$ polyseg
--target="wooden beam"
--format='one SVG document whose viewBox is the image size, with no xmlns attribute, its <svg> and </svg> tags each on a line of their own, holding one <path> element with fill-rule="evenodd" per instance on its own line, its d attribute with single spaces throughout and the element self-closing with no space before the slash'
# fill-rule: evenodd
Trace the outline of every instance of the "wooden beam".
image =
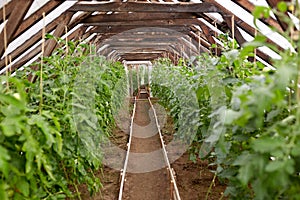
<svg viewBox="0 0 300 200">
<path fill-rule="evenodd" d="M 31 5 L 33 1 L 34 0 L 26 0 L 28 1 L 24 1 L 21 3 L 17 3 L 14 8 L 6 24 L 6 32 L 7 44 L 9 44 L 12 40 L 16 30 L 17 30 L 25 16 Z M 0 57 L 2 57 L 5 49 L 4 41 L 5 37 L 4 36 L 4 31 L 3 29 L 0 35 Z"/>
<path fill-rule="evenodd" d="M 13 60 L 22 54 L 29 49 L 29 48 L 40 40 L 41 40 L 42 36 L 42 30 L 41 30 L 38 32 L 26 41 L 20 46 L 8 55 L 13 59 L 11 60 Z M 58 24 L 62 23 L 65 17 L 66 16 L 62 15 L 60 16 L 47 25 L 46 24 L 45 31 L 48 33 L 53 31 L 57 25 Z M 5 64 L 5 60 L 3 58 L 0 62 L 0 70 L 3 69 L 3 68 Z"/>
<path fill-rule="evenodd" d="M 142 31 L 144 29 L 148 29 L 151 27 L 145 27 L 145 25 L 134 26 L 134 25 L 124 25 L 120 26 L 98 26 L 91 30 L 89 31 L 92 33 L 99 33 L 103 34 L 108 33 L 119 33 L 135 29 Z M 191 28 L 190 27 L 186 25 L 186 26 L 169 25 L 167 26 L 160 26 L 156 28 L 160 29 L 158 28 L 167 29 L 171 29 L 171 30 L 185 33 L 191 30 Z M 154 29 L 153 27 L 150 29 Z"/>
<path fill-rule="evenodd" d="M 249 1 L 247 0 L 236 0 L 232 1 L 234 2 L 250 13 L 252 13 L 255 9 L 255 5 Z M 266 24 L 271 26 L 275 28 L 280 32 L 282 33 L 283 31 L 282 27 L 281 27 L 277 21 L 270 17 L 271 18 L 260 18 L 260 20 Z"/>
<path fill-rule="evenodd" d="M 98 11 L 107 12 L 111 11 L 116 12 L 157 12 L 174 13 L 178 12 L 191 13 L 200 12 L 198 13 L 220 12 L 220 10 L 210 3 L 187 3 L 183 4 L 167 3 L 155 3 L 125 2 L 97 2 L 92 4 L 84 2 L 78 2 L 68 10 L 73 11 L 84 11 L 91 12 Z"/>
<path fill-rule="evenodd" d="M 87 28 L 87 27 L 82 26 L 76 30 L 68 36 L 68 40 L 72 40 L 76 41 L 80 39 L 80 35 L 81 37 L 85 32 Z"/>
<path fill-rule="evenodd" d="M 156 45 L 157 46 L 167 45 L 171 45 L 175 43 L 173 42 L 164 41 L 160 42 L 152 42 L 148 41 L 150 42 L 141 42 L 137 43 L 131 42 L 109 42 L 108 44 L 112 47 L 131 47 L 142 48 L 144 45 L 145 49 L 147 47 L 152 47 Z M 108 43 L 103 43 L 103 45 L 106 44 Z"/>
<path fill-rule="evenodd" d="M 239 45 L 242 46 L 245 42 L 246 44 L 247 40 L 245 40 L 240 31 L 234 23 L 234 36 Z M 271 60 L 270 56 L 269 56 L 258 49 L 256 50 L 256 54 L 268 63 L 271 64 Z M 228 17 L 223 17 L 228 26 L 230 31 L 231 31 L 233 27 L 232 26 L 232 17 L 226 16 Z M 251 61 L 254 61 L 254 57 L 249 57 L 250 62 Z"/>
<path fill-rule="evenodd" d="M 89 17 L 92 13 L 93 12 L 86 12 L 82 13 L 74 19 L 72 20 L 68 26 L 69 30 L 71 27 L 75 27 L 78 23 L 79 24 L 84 20 Z"/>
<path fill-rule="evenodd" d="M 7 19 L 10 15 L 16 5 L 18 1 L 19 0 L 13 0 L 9 2 L 3 6 L 0 10 L 0 24 L 3 23 L 3 14 L 4 10 L 3 9 L 5 5 L 5 18 Z"/>
<path fill-rule="evenodd" d="M 211 45 L 205 40 L 200 37 L 195 32 L 191 31 L 190 30 L 189 36 L 191 37 L 198 42 L 199 45 L 198 44 L 199 55 L 201 52 L 202 51 L 207 53 L 211 52 L 209 50 L 211 47 Z M 200 48 L 199 46 L 200 45 Z"/>
<path fill-rule="evenodd" d="M 70 21 L 72 17 L 73 13 L 66 13 L 65 16 L 64 20 L 59 24 L 57 25 L 56 29 L 53 34 L 55 38 L 56 37 L 61 37 L 65 31 L 65 27 L 67 26 Z M 55 48 L 56 44 L 56 41 L 54 40 L 48 40 L 46 45 L 45 46 L 45 50 L 44 55 L 45 57 L 50 56 Z"/>
<path fill-rule="evenodd" d="M 288 28 L 288 24 L 282 20 L 279 16 L 275 14 L 275 16 L 281 27 L 285 32 Z M 274 9 L 278 10 L 277 8 L 277 4 L 281 1 L 279 0 L 266 0 L 270 7 Z M 288 18 L 289 16 L 287 12 L 286 11 L 285 13 Z"/>
<path fill-rule="evenodd" d="M 232 12 L 228 10 L 219 3 L 213 0 L 207 0 L 205 1 L 215 4 L 221 11 L 222 9 L 222 13 L 221 13 L 223 17 L 230 16 L 234 15 L 235 17 L 234 18 L 236 25 L 237 25 L 243 29 L 243 30 L 249 34 L 254 37 L 255 35 L 255 28 L 254 28 L 247 23 L 240 19 L 239 16 L 233 14 Z M 285 50 L 275 42 L 268 38 L 267 37 L 267 42 L 276 46 L 280 51 Z"/>
<path fill-rule="evenodd" d="M 110 45 L 110 44 L 105 48 L 101 50 L 102 54 L 105 55 L 114 50 L 122 52 L 123 52 L 142 51 L 146 49 L 166 50 L 167 50 L 171 52 L 175 52 L 179 54 L 180 53 L 179 51 L 180 49 L 178 44 L 167 44 L 159 45 L 155 44 L 151 43 L 153 44 L 148 44 L 147 46 L 143 45 L 138 45 L 124 46 Z M 102 45 L 97 48 L 98 49 L 102 47 Z M 99 45 L 100 42 L 99 41 L 97 45 Z"/>
<path fill-rule="evenodd" d="M 182 26 L 187 25 L 197 24 L 198 20 L 199 19 L 161 19 L 157 20 L 135 20 L 129 21 L 111 22 L 103 22 L 89 23 L 86 25 L 101 26 L 149 26 L 154 26 L 152 27 L 161 26 L 178 25 Z"/>
<path fill-rule="evenodd" d="M 162 53 L 155 53 L 151 54 L 126 54 L 118 55 L 118 57 L 122 60 L 126 60 L 130 61 L 135 60 L 153 60 L 157 59 L 161 57 L 164 57 L 164 54 Z"/>
<path fill-rule="evenodd" d="M 214 31 L 204 23 L 201 21 L 200 20 L 199 25 L 203 32 L 206 37 L 207 41 L 212 45 L 213 44 L 217 45 L 217 48 L 213 48 L 211 49 L 212 53 L 217 54 L 219 57 L 221 54 L 221 48 L 223 48 L 218 45 L 213 37 L 213 36 L 217 34 L 215 31 Z"/>
<path fill-rule="evenodd" d="M 154 32 L 142 32 L 144 33 L 138 32 L 124 32 L 120 34 L 120 39 L 124 40 L 133 39 L 152 38 L 175 38 L 186 37 L 186 35 L 178 32 L 173 31 L 171 32 L 156 32 L 152 31 Z M 105 33 L 107 34 L 102 34 L 102 36 L 107 36 L 112 37 L 117 34 L 115 33 Z"/>
<path fill-rule="evenodd" d="M 59 5 L 63 3 L 62 1 L 49 1 L 43 6 L 24 20 L 20 26 L 17 31 L 14 35 L 14 39 L 23 33 L 30 28 L 31 28 L 32 25 L 42 19 L 43 12 L 45 12 L 46 15 L 52 11 Z"/>
<path fill-rule="evenodd" d="M 81 23 L 89 24 L 104 22 L 126 22 L 130 21 L 149 20 L 159 20 L 164 19 L 168 20 L 177 19 L 189 19 L 196 18 L 195 14 L 191 13 L 157 13 L 137 12 L 135 13 L 121 13 L 106 15 L 108 14 L 101 14 L 89 16 L 89 17 L 81 21 Z"/>
<path fill-rule="evenodd" d="M 20 60 L 11 67 L 12 71 L 14 71 L 21 67 L 25 64 L 31 59 L 41 52 L 41 45 L 39 45 Z M 72 14 L 71 13 L 67 13 L 63 15 L 62 14 L 63 19 L 61 23 L 58 26 L 57 24 L 56 30 L 55 30 L 53 35 L 56 37 L 60 37 L 64 32 L 65 31 L 65 27 L 70 20 L 72 16 Z M 45 49 L 44 56 L 50 56 L 56 45 L 56 41 L 52 40 L 47 40 L 45 43 Z"/>
</svg>

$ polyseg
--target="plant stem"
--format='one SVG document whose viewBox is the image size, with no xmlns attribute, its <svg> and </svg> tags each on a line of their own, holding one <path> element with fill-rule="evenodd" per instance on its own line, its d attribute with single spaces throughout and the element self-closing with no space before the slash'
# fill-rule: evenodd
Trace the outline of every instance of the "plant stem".
<svg viewBox="0 0 300 200">
<path fill-rule="evenodd" d="M 211 192 L 212 188 L 212 187 L 215 183 L 215 178 L 216 180 L 217 173 L 215 173 L 212 181 L 211 182 L 211 183 L 206 194 L 205 200 L 208 200 L 208 197 Z"/>
</svg>

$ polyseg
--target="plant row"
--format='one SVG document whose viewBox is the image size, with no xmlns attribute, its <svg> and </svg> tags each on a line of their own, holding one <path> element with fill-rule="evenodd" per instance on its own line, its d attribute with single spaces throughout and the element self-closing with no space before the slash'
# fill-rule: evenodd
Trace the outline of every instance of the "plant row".
<svg viewBox="0 0 300 200">
<path fill-rule="evenodd" d="M 80 198 L 78 185 L 86 184 L 91 195 L 101 188 L 101 180 L 94 174 L 101 169 L 101 152 L 99 148 L 99 143 L 104 141 L 110 135 L 114 122 L 111 97 L 115 88 L 115 83 L 125 75 L 125 71 L 120 63 L 113 63 L 95 55 L 93 47 L 83 43 L 66 41 L 48 35 L 48 38 L 56 39 L 61 46 L 49 57 L 42 58 L 41 62 L 35 63 L 19 72 L 14 76 L 1 77 L 2 85 L 0 85 L 0 199 L 4 200 L 9 199 L 51 199 Z M 120 95 L 122 95 L 122 88 L 118 88 Z"/>
</svg>

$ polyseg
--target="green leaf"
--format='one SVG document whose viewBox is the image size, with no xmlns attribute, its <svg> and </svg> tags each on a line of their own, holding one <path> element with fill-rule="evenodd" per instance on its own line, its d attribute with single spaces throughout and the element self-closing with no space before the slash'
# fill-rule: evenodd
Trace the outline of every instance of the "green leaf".
<svg viewBox="0 0 300 200">
<path fill-rule="evenodd" d="M 224 124 L 230 125 L 228 124 L 233 124 L 235 120 L 237 120 L 241 115 L 241 113 L 230 109 L 228 109 L 228 111 L 227 109 L 225 113 Z"/>
<path fill-rule="evenodd" d="M 241 166 L 240 170 L 239 168 L 239 172 L 238 177 L 241 182 L 243 185 L 247 185 L 250 179 L 253 177 L 254 173 L 253 166 L 251 164 L 248 164 L 246 165 Z"/>
<path fill-rule="evenodd" d="M 19 179 L 17 185 L 17 187 L 22 194 L 26 197 L 30 196 L 29 195 L 30 189 L 29 190 L 30 186 L 27 180 L 23 177 Z"/>
<path fill-rule="evenodd" d="M 9 175 L 9 171 L 10 167 L 9 162 L 8 162 L 11 158 L 7 149 L 6 149 L 0 145 L 0 170 L 4 175 L 7 179 Z"/>
<path fill-rule="evenodd" d="M 8 198 L 8 194 L 6 190 L 6 186 L 4 185 L 6 185 L 1 179 L 0 182 L 0 199 L 3 200 L 10 200 Z"/>
<path fill-rule="evenodd" d="M 270 9 L 270 8 L 263 6 L 256 6 L 253 12 L 252 13 L 254 17 L 254 19 L 257 19 L 261 17 L 261 16 L 265 16 L 263 17 L 267 18 L 269 17 Z"/>
<path fill-rule="evenodd" d="M 55 38 L 52 34 L 46 33 L 45 35 L 45 39 L 54 39 Z"/>
<path fill-rule="evenodd" d="M 282 140 L 278 138 L 274 138 L 268 137 L 266 138 L 260 138 L 252 142 L 252 148 L 256 151 L 262 153 L 270 153 L 275 150 L 279 148 L 284 148 L 285 144 L 286 143 Z"/>
<path fill-rule="evenodd" d="M 285 164 L 284 161 L 276 160 L 272 161 L 270 161 L 268 165 L 267 165 L 265 170 L 268 172 L 273 172 L 278 170 L 282 170 L 282 168 L 283 168 Z"/>
<path fill-rule="evenodd" d="M 286 12 L 288 7 L 287 8 L 287 4 L 283 1 L 280 1 L 277 5 L 278 10 L 282 12 Z"/>
<path fill-rule="evenodd" d="M 298 142 L 295 144 L 295 147 L 294 145 L 291 151 L 291 155 L 296 156 L 300 156 L 300 141 L 296 141 Z"/>
</svg>

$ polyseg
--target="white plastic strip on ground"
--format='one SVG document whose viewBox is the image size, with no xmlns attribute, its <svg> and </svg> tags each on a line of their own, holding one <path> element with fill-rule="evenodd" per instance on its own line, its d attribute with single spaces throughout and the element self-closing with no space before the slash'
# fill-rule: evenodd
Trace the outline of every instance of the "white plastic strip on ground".
<svg viewBox="0 0 300 200">
<path fill-rule="evenodd" d="M 122 200 L 124 185 L 125 181 L 125 177 L 128 163 L 129 156 L 131 144 L 133 128 L 133 121 L 135 116 L 136 108 L 136 96 L 134 99 L 134 104 L 133 113 L 131 119 L 130 128 L 129 141 L 127 145 L 127 151 L 123 170 L 121 172 L 122 177 L 121 179 L 121 183 L 120 187 L 118 200 Z"/>
<path fill-rule="evenodd" d="M 173 171 L 170 164 L 167 153 L 164 142 L 160 128 L 160 127 L 157 116 L 155 109 L 150 99 L 150 97 L 148 97 L 148 100 L 150 104 L 153 111 L 159 135 L 163 151 L 165 161 L 167 165 L 168 170 L 171 178 L 171 183 L 173 184 L 174 190 L 174 195 L 175 193 L 174 199 L 177 200 L 181 200 L 179 193 L 179 192 L 174 175 Z"/>
</svg>

